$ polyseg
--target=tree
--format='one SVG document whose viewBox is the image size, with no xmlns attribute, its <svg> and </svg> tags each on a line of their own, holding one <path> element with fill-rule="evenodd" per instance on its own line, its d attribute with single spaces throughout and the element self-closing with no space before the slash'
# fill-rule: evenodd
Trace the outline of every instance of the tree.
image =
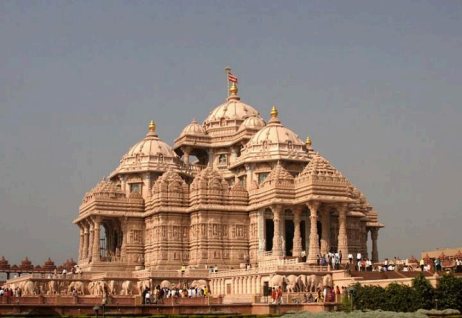
<svg viewBox="0 0 462 318">
<path fill-rule="evenodd" d="M 421 309 L 425 309 L 429 310 L 433 308 L 434 300 L 435 290 L 429 281 L 425 278 L 423 274 L 421 274 L 414 278 L 412 282 L 412 286 L 415 292 L 414 297 L 413 305 L 415 310 Z"/>
<path fill-rule="evenodd" d="M 456 277 L 451 273 L 445 274 L 439 279 L 436 292 L 436 297 L 438 300 L 438 309 L 456 309 L 462 311 L 462 279 Z"/>
<path fill-rule="evenodd" d="M 391 283 L 386 287 L 384 297 L 384 303 L 381 307 L 382 310 L 401 312 L 410 312 L 415 311 L 413 304 L 413 302 L 415 291 L 414 289 L 406 285 L 395 283 Z"/>
</svg>

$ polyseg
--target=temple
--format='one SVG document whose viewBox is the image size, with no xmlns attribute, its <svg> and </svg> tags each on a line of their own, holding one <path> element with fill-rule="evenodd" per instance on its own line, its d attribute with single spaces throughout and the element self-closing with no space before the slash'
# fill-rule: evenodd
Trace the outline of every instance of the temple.
<svg viewBox="0 0 462 318">
<path fill-rule="evenodd" d="M 248 263 L 255 269 L 263 262 L 306 258 L 306 266 L 316 265 L 317 255 L 341 251 L 345 262 L 349 253 L 359 253 L 378 262 L 378 230 L 384 226 L 378 221 L 378 214 L 367 201 L 365 196 L 320 154 L 313 147 L 309 137 L 304 141 L 280 120 L 277 109 L 273 106 L 267 123 L 255 108 L 241 101 L 237 86 L 233 82 L 226 101 L 211 111 L 201 125 L 195 119 L 184 128 L 172 147 L 160 139 L 156 131 L 156 125 L 151 121 L 147 135 L 133 146 L 122 158 L 118 167 L 84 196 L 78 217 L 74 222 L 80 229 L 80 243 L 78 263 L 84 272 L 177 270 L 184 266 L 191 269 L 215 266 L 221 269 L 237 269 Z M 369 255 L 367 243 L 370 233 L 372 248 Z"/>
</svg>

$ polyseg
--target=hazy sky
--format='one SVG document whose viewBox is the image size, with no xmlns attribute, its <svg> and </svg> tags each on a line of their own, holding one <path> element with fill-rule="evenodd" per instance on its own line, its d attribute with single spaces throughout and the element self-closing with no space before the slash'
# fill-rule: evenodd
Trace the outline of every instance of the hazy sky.
<svg viewBox="0 0 462 318">
<path fill-rule="evenodd" d="M 28 255 L 35 264 L 41 264 L 49 256 L 58 264 L 71 257 L 77 258 L 79 239 L 78 228 L 71 223 L 77 216 L 82 197 L 117 166 L 122 155 L 146 134 L 149 120 L 156 120 L 160 137 L 170 145 L 194 116 L 201 123 L 210 110 L 226 100 L 225 66 L 230 65 L 239 79 L 242 100 L 258 109 L 267 121 L 272 104 L 278 108 L 282 123 L 304 138 L 311 136 L 314 147 L 366 195 L 386 227 L 379 232 L 379 257 L 419 255 L 425 249 L 461 246 L 462 166 L 462 1 L 187 1 L 0 1 L 0 252 L 14 264 Z"/>
</svg>

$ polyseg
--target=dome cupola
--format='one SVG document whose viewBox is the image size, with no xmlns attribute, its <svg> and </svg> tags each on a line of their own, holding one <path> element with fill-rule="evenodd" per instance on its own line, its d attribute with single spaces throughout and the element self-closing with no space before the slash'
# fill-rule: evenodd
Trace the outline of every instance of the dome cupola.
<svg viewBox="0 0 462 318">
<path fill-rule="evenodd" d="M 163 172 L 167 171 L 169 167 L 174 168 L 179 168 L 179 158 L 171 147 L 159 138 L 156 132 L 156 126 L 153 120 L 149 125 L 149 131 L 145 138 L 137 143 L 123 156 L 117 169 L 111 173 L 110 178 L 112 179 L 115 175 L 127 173 L 145 172 L 149 171 L 158 172 Z"/>
</svg>

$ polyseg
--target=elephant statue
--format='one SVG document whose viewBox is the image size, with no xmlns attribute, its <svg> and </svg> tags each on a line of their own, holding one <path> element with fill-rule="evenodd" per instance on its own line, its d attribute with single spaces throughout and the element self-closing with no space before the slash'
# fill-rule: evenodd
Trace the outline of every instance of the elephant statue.
<svg viewBox="0 0 462 318">
<path fill-rule="evenodd" d="M 322 279 L 322 283 L 323 287 L 328 287 L 332 288 L 333 286 L 333 280 L 331 275 L 329 274 L 325 275 Z"/>
<path fill-rule="evenodd" d="M 117 295 L 118 283 L 117 281 L 113 280 L 112 280 L 107 283 L 108 293 L 110 295 Z"/>
<path fill-rule="evenodd" d="M 309 292 L 316 292 L 316 291 L 318 287 L 322 287 L 321 281 L 321 279 L 317 276 L 313 274 L 309 276 L 307 281 L 309 282 Z"/>
<path fill-rule="evenodd" d="M 47 285 L 48 285 L 48 289 L 47 294 L 50 295 L 54 295 L 58 293 L 59 291 L 58 287 L 58 283 L 54 280 L 50 280 L 52 281 L 49 281 Z"/>
<path fill-rule="evenodd" d="M 137 288 L 139 295 L 140 293 L 140 296 L 146 287 L 150 288 L 150 280 L 145 280 L 141 281 L 138 281 L 137 284 Z"/>
<path fill-rule="evenodd" d="M 287 286 L 289 282 L 288 281 L 286 277 L 282 275 L 274 275 L 270 280 L 270 287 L 277 287 L 281 286 L 281 287 L 284 291 L 285 286 Z"/>
<path fill-rule="evenodd" d="M 163 280 L 160 284 L 160 288 L 169 288 L 173 285 L 172 284 L 171 282 L 167 280 Z"/>
<path fill-rule="evenodd" d="M 301 292 L 307 292 L 309 287 L 308 278 L 308 277 L 309 276 L 301 274 L 303 275 L 299 275 L 299 285 L 298 290 Z"/>
<path fill-rule="evenodd" d="M 24 283 L 20 285 L 21 291 L 23 296 L 31 296 L 35 294 L 36 288 L 36 283 L 35 283 L 31 281 L 25 281 L 27 282 L 22 282 Z"/>
<path fill-rule="evenodd" d="M 206 280 L 195 280 L 189 285 L 192 287 L 196 288 L 200 287 L 198 288 L 203 288 L 207 286 L 208 284 Z"/>
<path fill-rule="evenodd" d="M 288 283 L 287 286 L 287 292 L 292 292 L 290 293 L 298 292 L 299 290 L 300 280 L 299 282 L 299 277 L 295 275 L 291 275 L 287 276 L 287 278 Z"/>
<path fill-rule="evenodd" d="M 76 290 L 75 291 L 77 295 L 85 295 L 85 286 L 83 282 L 79 281 L 74 281 L 70 283 L 68 287 L 68 294 L 72 294 L 72 290 Z"/>
<path fill-rule="evenodd" d="M 96 282 L 90 282 L 88 285 L 88 289 L 90 293 L 90 295 L 95 296 L 106 296 L 107 294 L 107 284 L 103 281 L 98 281 Z"/>
<path fill-rule="evenodd" d="M 124 295 L 126 296 L 130 295 L 133 295 L 133 291 L 134 287 L 135 287 L 133 282 L 129 280 L 125 280 L 127 281 L 122 282 L 121 288 L 121 292 L 120 295 Z"/>
</svg>

